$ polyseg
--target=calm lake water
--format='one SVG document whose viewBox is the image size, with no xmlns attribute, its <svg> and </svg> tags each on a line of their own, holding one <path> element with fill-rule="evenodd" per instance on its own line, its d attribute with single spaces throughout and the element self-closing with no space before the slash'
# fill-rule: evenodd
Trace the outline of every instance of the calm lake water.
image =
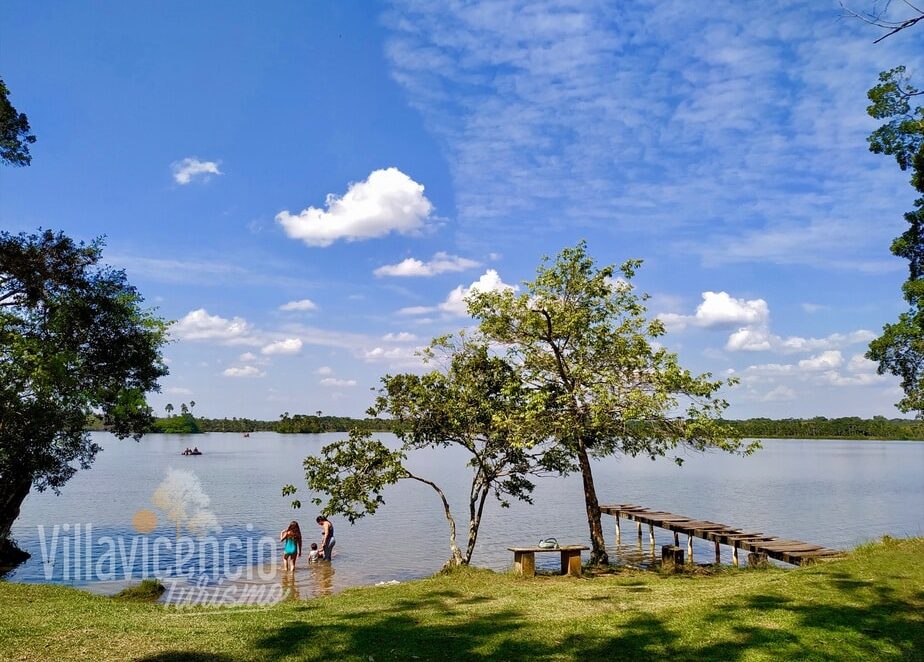
<svg viewBox="0 0 924 662">
<path fill-rule="evenodd" d="M 924 442 L 768 440 L 757 454 L 744 458 L 717 453 L 689 454 L 682 468 L 665 459 L 615 458 L 595 463 L 595 477 L 601 503 L 631 503 L 845 549 L 887 534 L 898 537 L 924 535 Z M 139 443 L 98 433 L 96 439 L 104 448 L 90 470 L 78 472 L 57 497 L 52 492 L 30 494 L 12 533 L 34 557 L 8 577 L 13 581 L 69 583 L 108 592 L 121 583 L 101 584 L 65 569 L 60 559 L 83 547 L 83 559 L 99 557 L 99 550 L 86 552 L 87 524 L 92 525 L 93 545 L 103 536 L 133 536 L 133 518 L 140 510 L 157 515 L 157 529 L 149 534 L 176 538 L 173 526 L 151 499 L 170 468 L 191 470 L 199 480 L 224 537 L 274 536 L 293 518 L 300 521 L 306 545 L 321 538 L 310 496 L 300 489 L 302 509 L 294 512 L 280 490 L 285 483 L 303 485 L 302 459 L 345 434 L 298 435 L 217 433 L 192 436 L 148 435 Z M 300 568 L 286 594 L 305 598 L 355 585 L 404 580 L 433 574 L 449 556 L 447 526 L 438 497 L 428 486 L 405 480 L 385 492 L 386 504 L 374 515 L 352 525 L 335 517 L 336 555 L 333 563 Z M 554 536 L 562 543 L 586 543 L 587 533 L 580 476 L 538 480 L 533 505 L 513 503 L 508 510 L 489 500 L 473 563 L 498 570 L 512 566 L 508 546 L 533 545 L 541 538 Z M 451 451 L 412 456 L 410 469 L 439 483 L 452 501 L 461 535 L 466 531 L 468 476 L 463 456 Z M 622 537 L 627 546 L 611 550 L 617 560 L 639 560 L 633 530 Z M 712 545 L 697 540 L 694 555 L 705 562 L 712 559 Z M 200 457 L 181 457 L 182 448 L 195 445 L 205 453 Z M 555 566 L 557 554 L 537 557 L 540 566 Z M 58 552 L 56 563 L 43 563 L 43 549 Z M 671 533 L 656 530 L 659 545 L 670 542 Z M 612 518 L 604 516 L 605 529 L 614 544 Z M 232 555 L 240 564 L 253 557 L 236 550 Z M 254 580 L 279 583 L 279 576 Z M 724 561 L 730 562 L 730 551 L 723 548 Z M 140 569 L 144 560 L 127 561 Z M 57 547 L 51 544 L 57 524 Z M 74 536 L 77 523 L 84 537 Z"/>
</svg>

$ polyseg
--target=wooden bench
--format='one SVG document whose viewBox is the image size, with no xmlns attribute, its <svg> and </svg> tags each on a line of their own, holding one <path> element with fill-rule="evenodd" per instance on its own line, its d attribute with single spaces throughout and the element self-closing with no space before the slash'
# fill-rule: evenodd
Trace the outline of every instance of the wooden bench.
<svg viewBox="0 0 924 662">
<path fill-rule="evenodd" d="M 514 569 L 516 573 L 526 576 L 535 576 L 535 553 L 542 552 L 549 552 L 560 553 L 561 563 L 561 570 L 560 574 L 565 575 L 580 576 L 582 572 L 581 552 L 590 548 L 586 546 L 576 545 L 568 545 L 555 548 L 531 547 L 507 548 L 514 553 Z"/>
</svg>

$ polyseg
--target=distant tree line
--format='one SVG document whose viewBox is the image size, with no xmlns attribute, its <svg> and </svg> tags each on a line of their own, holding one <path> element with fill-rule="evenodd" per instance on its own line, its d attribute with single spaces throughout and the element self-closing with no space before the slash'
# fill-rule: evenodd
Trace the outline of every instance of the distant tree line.
<svg viewBox="0 0 924 662">
<path fill-rule="evenodd" d="M 393 421 L 373 418 L 358 419 L 349 417 L 300 414 L 290 414 L 286 412 L 277 420 L 262 420 L 236 417 L 215 419 L 205 418 L 197 418 L 199 429 L 203 432 L 244 432 L 267 431 L 282 433 L 302 433 L 347 432 L 351 430 L 358 430 L 374 432 L 389 432 L 394 430 Z"/>
<path fill-rule="evenodd" d="M 882 416 L 877 416 L 871 419 L 862 419 L 858 417 L 831 418 L 819 417 L 803 419 L 780 419 L 758 418 L 724 421 L 743 437 L 756 438 L 809 438 L 903 440 L 924 440 L 924 421 L 913 419 L 888 419 Z"/>
</svg>

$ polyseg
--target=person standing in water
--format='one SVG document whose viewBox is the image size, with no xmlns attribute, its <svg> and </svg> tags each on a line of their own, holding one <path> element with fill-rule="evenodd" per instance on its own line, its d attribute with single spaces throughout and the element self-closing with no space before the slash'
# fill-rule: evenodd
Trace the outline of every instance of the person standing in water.
<svg viewBox="0 0 924 662">
<path fill-rule="evenodd" d="M 295 570 L 296 562 L 301 555 L 302 545 L 302 538 L 299 526 L 296 521 L 292 521 L 287 528 L 280 533 L 280 540 L 283 544 L 283 556 L 285 571 L 289 572 Z"/>
<path fill-rule="evenodd" d="M 318 516 L 316 519 L 317 524 L 322 527 L 322 535 L 321 548 L 323 551 L 323 558 L 329 562 L 332 558 L 332 551 L 335 544 L 334 532 L 334 528 L 331 522 L 324 516 Z"/>
</svg>

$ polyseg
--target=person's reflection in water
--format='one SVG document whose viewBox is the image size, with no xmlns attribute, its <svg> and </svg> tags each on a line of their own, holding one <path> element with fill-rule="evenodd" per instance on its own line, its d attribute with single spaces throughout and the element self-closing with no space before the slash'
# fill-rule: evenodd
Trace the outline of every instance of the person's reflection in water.
<svg viewBox="0 0 924 662">
<path fill-rule="evenodd" d="M 283 572 L 281 575 L 281 589 L 282 587 L 281 597 L 282 601 L 299 600 L 300 596 L 299 587 L 296 581 L 296 572 Z"/>
<path fill-rule="evenodd" d="M 308 571 L 311 579 L 314 596 L 330 595 L 333 591 L 333 583 L 335 572 L 333 564 L 329 563 L 314 563 L 309 566 Z"/>
</svg>

